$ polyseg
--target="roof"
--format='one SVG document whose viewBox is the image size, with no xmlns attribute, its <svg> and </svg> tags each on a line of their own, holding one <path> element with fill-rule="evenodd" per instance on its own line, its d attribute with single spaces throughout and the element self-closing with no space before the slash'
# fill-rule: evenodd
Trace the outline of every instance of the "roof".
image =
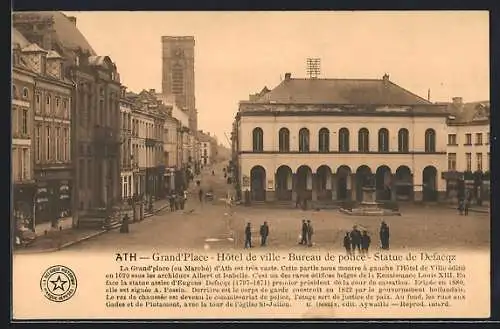
<svg viewBox="0 0 500 329">
<path fill-rule="evenodd" d="M 19 45 L 20 48 L 24 48 L 28 46 L 30 43 L 17 29 L 13 28 L 12 31 L 12 38 L 11 42 L 12 46 Z"/>
<path fill-rule="evenodd" d="M 73 50 L 79 48 L 90 53 L 90 55 L 96 55 L 96 53 L 83 35 L 69 18 L 61 12 L 55 11 L 25 11 L 14 13 L 14 24 L 21 20 L 35 17 L 39 17 L 41 19 L 52 19 L 54 25 L 53 26 L 57 40 L 64 49 Z"/>
<path fill-rule="evenodd" d="M 47 55 L 47 59 L 62 59 L 62 57 L 59 53 L 54 50 L 50 50 Z"/>
<path fill-rule="evenodd" d="M 450 123 L 461 124 L 468 124 L 488 122 L 490 115 L 490 101 L 474 101 L 476 102 L 471 102 L 460 104 L 447 103 L 449 113 L 455 116 L 455 119 L 451 120 Z"/>
<path fill-rule="evenodd" d="M 47 51 L 43 49 L 35 43 L 33 43 L 29 45 L 23 48 L 22 47 L 22 52 L 27 52 L 38 53 L 36 52 L 43 53 L 47 53 Z"/>
<path fill-rule="evenodd" d="M 302 79 L 290 78 L 282 81 L 279 85 L 253 102 L 258 103 L 304 104 L 333 104 L 346 105 L 350 104 L 379 105 L 433 105 L 430 102 L 410 92 L 386 79 Z"/>
</svg>

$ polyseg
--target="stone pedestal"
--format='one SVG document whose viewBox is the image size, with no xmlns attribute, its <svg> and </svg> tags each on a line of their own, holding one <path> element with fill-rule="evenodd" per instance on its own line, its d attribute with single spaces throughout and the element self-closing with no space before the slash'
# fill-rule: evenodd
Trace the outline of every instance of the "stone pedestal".
<svg viewBox="0 0 500 329">
<path fill-rule="evenodd" d="M 266 200 L 264 201 L 271 202 L 275 201 L 276 197 L 276 195 L 275 191 L 271 191 L 273 190 L 270 191 L 266 191 Z"/>
</svg>

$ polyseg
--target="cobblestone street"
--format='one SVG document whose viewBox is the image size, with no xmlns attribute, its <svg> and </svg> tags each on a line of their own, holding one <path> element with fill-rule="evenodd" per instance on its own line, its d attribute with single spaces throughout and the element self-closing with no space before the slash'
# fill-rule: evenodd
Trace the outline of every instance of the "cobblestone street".
<svg viewBox="0 0 500 329">
<path fill-rule="evenodd" d="M 267 207 L 252 207 L 238 206 L 233 208 L 233 214 L 228 214 L 223 198 L 228 188 L 222 176 L 222 165 L 213 168 L 218 175 L 211 176 L 211 169 L 206 169 L 201 176 L 194 180 L 200 179 L 204 188 L 211 187 L 216 195 L 214 202 L 199 204 L 197 190 L 193 183 L 185 211 L 170 212 L 166 209 L 142 222 L 130 225 L 130 234 L 120 234 L 117 229 L 65 249 L 68 252 L 80 251 L 129 250 L 163 250 L 203 249 L 219 250 L 242 249 L 244 242 L 244 227 L 247 222 L 252 222 L 253 244 L 259 250 L 259 226 L 267 220 L 271 229 L 266 249 L 304 249 L 298 243 L 302 219 L 311 219 L 314 227 L 313 248 L 342 249 L 342 240 L 346 231 L 352 229 L 352 225 L 358 225 L 367 230 L 372 237 L 372 251 L 379 248 L 378 230 L 382 218 L 367 216 L 351 216 L 340 213 L 336 210 L 306 211 L 295 209 L 274 209 Z M 471 212 L 468 216 L 459 216 L 456 211 L 446 206 L 424 206 L 408 205 L 401 208 L 402 216 L 393 216 L 384 218 L 391 228 L 391 249 L 419 249 L 424 248 L 469 249 L 488 248 L 490 240 L 490 219 L 488 214 Z"/>
</svg>

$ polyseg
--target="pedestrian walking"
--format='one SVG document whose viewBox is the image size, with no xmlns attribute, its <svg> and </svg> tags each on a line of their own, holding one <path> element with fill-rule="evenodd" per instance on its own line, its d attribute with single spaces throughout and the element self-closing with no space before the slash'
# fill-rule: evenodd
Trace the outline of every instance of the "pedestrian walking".
<svg viewBox="0 0 500 329">
<path fill-rule="evenodd" d="M 389 248 L 389 243 L 390 233 L 389 226 L 383 221 L 382 221 L 380 229 L 380 233 L 381 248 L 385 250 L 388 250 Z"/>
<path fill-rule="evenodd" d="M 471 202 L 470 198 L 468 198 L 465 200 L 464 207 L 464 215 L 467 216 L 468 216 L 470 206 L 470 202 Z"/>
<path fill-rule="evenodd" d="M 312 241 L 312 237 L 314 233 L 314 230 L 312 225 L 311 220 L 307 220 L 307 243 L 308 247 L 311 247 L 313 245 Z"/>
<path fill-rule="evenodd" d="M 307 223 L 305 219 L 304 218 L 302 222 L 301 235 L 301 242 L 300 240 L 299 244 L 304 245 L 308 244 L 307 243 L 307 232 L 308 228 Z"/>
<path fill-rule="evenodd" d="M 251 241 L 251 224 L 249 223 L 247 223 L 247 225 L 245 229 L 245 248 L 252 248 Z"/>
<path fill-rule="evenodd" d="M 349 232 L 346 232 L 346 235 L 344 236 L 343 243 L 347 255 L 351 255 L 351 241 Z"/>
<path fill-rule="evenodd" d="M 462 198 L 460 198 L 458 203 L 458 207 L 459 215 L 463 215 L 464 209 L 464 199 Z"/>
<path fill-rule="evenodd" d="M 361 243 L 362 253 L 365 255 L 369 254 L 368 253 L 369 247 L 371 243 L 371 239 L 366 230 L 364 230 L 362 235 L 361 238 Z"/>
<path fill-rule="evenodd" d="M 175 211 L 175 197 L 172 191 L 169 196 L 169 201 L 170 211 L 173 212 Z"/>
<path fill-rule="evenodd" d="M 180 210 L 184 210 L 185 206 L 186 199 L 185 196 L 187 194 L 183 193 L 178 195 L 179 203 Z"/>
<path fill-rule="evenodd" d="M 361 254 L 361 233 L 358 229 L 356 225 L 354 225 L 352 230 L 350 234 L 351 242 L 351 247 L 353 256 L 354 255 L 356 251 L 357 248 L 359 254 L 360 252 Z"/>
<path fill-rule="evenodd" d="M 266 221 L 261 225 L 260 229 L 261 241 L 261 246 L 265 246 L 267 243 L 267 238 L 269 234 L 269 227 L 267 223 L 267 221 Z"/>
<path fill-rule="evenodd" d="M 200 187 L 198 194 L 199 198 L 199 202 L 202 203 L 203 201 L 203 191 Z"/>
</svg>

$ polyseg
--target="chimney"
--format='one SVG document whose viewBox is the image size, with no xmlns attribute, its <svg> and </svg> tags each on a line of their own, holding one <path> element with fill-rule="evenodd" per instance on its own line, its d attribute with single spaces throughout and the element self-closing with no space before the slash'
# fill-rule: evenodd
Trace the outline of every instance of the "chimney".
<svg viewBox="0 0 500 329">
<path fill-rule="evenodd" d="M 72 16 L 70 16 L 69 15 L 68 20 L 74 24 L 76 26 L 77 21 L 76 17 Z"/>
<path fill-rule="evenodd" d="M 290 80 L 291 78 L 291 73 L 285 73 L 285 80 Z"/>
<path fill-rule="evenodd" d="M 461 97 L 453 97 L 452 100 L 454 106 L 459 107 L 463 104 L 463 98 Z"/>
</svg>

